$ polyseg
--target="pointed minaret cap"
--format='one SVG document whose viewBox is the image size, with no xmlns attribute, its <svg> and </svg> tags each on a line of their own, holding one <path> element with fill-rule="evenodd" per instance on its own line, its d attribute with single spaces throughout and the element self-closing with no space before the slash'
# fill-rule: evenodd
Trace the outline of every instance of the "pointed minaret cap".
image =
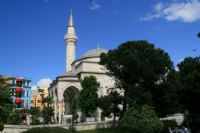
<svg viewBox="0 0 200 133">
<path fill-rule="evenodd" d="M 73 19 L 72 10 L 71 11 L 68 25 L 68 30 L 65 36 L 64 35 L 64 39 L 66 42 L 69 38 L 70 42 L 72 38 L 75 42 L 77 39 L 78 39 L 75 31 L 75 28 Z"/>
<path fill-rule="evenodd" d="M 68 25 L 70 27 L 74 27 L 74 23 L 73 19 L 72 8 L 71 10 L 70 17 Z"/>
</svg>

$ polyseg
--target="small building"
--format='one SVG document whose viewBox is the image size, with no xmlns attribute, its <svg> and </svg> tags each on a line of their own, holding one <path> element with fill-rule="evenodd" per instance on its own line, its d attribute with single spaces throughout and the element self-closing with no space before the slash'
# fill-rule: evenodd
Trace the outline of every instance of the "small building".
<svg viewBox="0 0 200 133">
<path fill-rule="evenodd" d="M 31 88 L 31 80 L 29 78 L 25 78 L 13 76 L 3 76 L 1 77 L 9 79 L 7 81 L 7 82 L 9 85 L 10 93 L 10 97 L 11 97 L 14 104 L 14 106 L 16 109 L 21 111 L 22 112 L 27 113 L 27 110 L 29 110 L 31 106 L 31 99 L 32 95 Z"/>
<path fill-rule="evenodd" d="M 22 111 L 29 110 L 31 106 L 31 99 L 32 95 L 31 88 L 31 80 L 27 78 L 15 77 L 10 77 L 10 83 L 11 87 L 10 88 L 10 92 L 11 98 L 12 98 L 16 109 L 18 109 Z"/>
<path fill-rule="evenodd" d="M 44 88 L 44 89 L 37 87 L 36 86 L 37 89 L 32 90 L 32 96 L 31 103 L 31 107 L 39 107 L 41 109 L 44 107 L 42 106 L 47 106 L 42 103 L 43 99 L 47 97 L 48 95 L 48 88 Z"/>
</svg>

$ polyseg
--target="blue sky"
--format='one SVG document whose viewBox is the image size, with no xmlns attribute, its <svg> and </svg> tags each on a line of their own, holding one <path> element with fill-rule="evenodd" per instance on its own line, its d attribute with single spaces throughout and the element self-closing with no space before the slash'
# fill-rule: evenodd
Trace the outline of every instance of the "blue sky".
<svg viewBox="0 0 200 133">
<path fill-rule="evenodd" d="M 200 49 L 200 39 L 195 36 L 200 30 L 200 0 L 117 0 L 0 0 L 0 73 L 8 75 L 24 76 L 32 79 L 33 84 L 36 84 L 40 79 L 47 78 L 54 79 L 65 71 L 65 49 L 64 36 L 67 30 L 67 25 L 71 7 L 72 8 L 78 37 L 77 48 L 77 59 L 88 50 L 97 48 L 97 43 L 100 43 L 100 48 L 111 49 L 115 48 L 120 44 L 129 40 L 146 40 L 169 53 L 170 57 L 174 62 L 176 64 L 185 57 L 190 56 L 195 56 L 199 55 L 200 51 L 193 52 L 192 49 Z"/>
</svg>

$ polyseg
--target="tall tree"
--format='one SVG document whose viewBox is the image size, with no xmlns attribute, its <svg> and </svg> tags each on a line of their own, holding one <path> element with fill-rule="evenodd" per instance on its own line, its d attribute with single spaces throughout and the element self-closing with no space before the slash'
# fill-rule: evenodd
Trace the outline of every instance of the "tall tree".
<svg viewBox="0 0 200 133">
<path fill-rule="evenodd" d="M 49 124 L 50 123 L 52 119 L 51 118 L 53 117 L 54 113 L 54 111 L 52 107 L 44 107 L 42 111 L 43 120 L 44 124 Z"/>
<path fill-rule="evenodd" d="M 179 93 L 181 85 L 179 77 L 177 71 L 173 70 L 167 74 L 165 78 L 164 77 L 161 83 L 160 83 L 151 90 L 152 94 L 152 98 L 154 102 L 153 105 L 158 116 L 160 117 L 164 117 L 167 115 L 173 114 L 178 112 L 182 112 L 182 107 L 179 102 Z"/>
<path fill-rule="evenodd" d="M 163 80 L 169 72 L 173 70 L 173 64 L 168 54 L 159 48 L 155 48 L 153 44 L 151 44 L 146 41 L 130 41 L 120 45 L 117 49 L 110 50 L 107 54 L 101 54 L 101 59 L 100 64 L 104 65 L 108 69 L 110 74 L 116 79 L 116 84 L 118 88 L 122 88 L 124 92 L 123 106 L 122 115 L 127 111 L 127 105 L 135 104 L 142 105 L 146 104 L 150 105 L 154 103 L 152 96 L 152 91 L 157 85 L 161 84 Z"/>
<path fill-rule="evenodd" d="M 8 85 L 9 78 L 1 77 L 0 78 L 0 124 L 4 124 L 9 122 L 10 120 L 11 115 L 14 107 L 13 103 L 10 97 L 10 93 L 9 84 Z"/>
<path fill-rule="evenodd" d="M 199 128 L 200 122 L 200 113 L 199 115 L 200 109 L 200 69 L 200 56 L 198 57 L 190 57 L 186 58 L 179 64 L 178 64 L 181 82 L 182 83 L 182 87 L 180 92 L 181 98 L 181 102 L 185 109 L 187 110 L 188 114 L 188 121 L 194 133 L 195 132 L 200 132 L 200 126 Z"/>
<path fill-rule="evenodd" d="M 72 120 L 71 131 L 72 133 L 75 132 L 75 128 L 74 125 L 76 124 L 73 124 L 77 121 L 78 117 L 77 110 L 78 112 L 78 99 L 79 98 L 75 97 L 72 99 L 72 103 L 70 108 L 72 116 Z"/>
<path fill-rule="evenodd" d="M 82 90 L 80 92 L 78 100 L 79 98 L 79 107 L 82 112 L 87 116 L 90 116 L 90 113 L 92 113 L 97 109 L 98 103 L 98 93 L 97 93 L 99 86 L 100 88 L 100 84 L 101 83 L 97 82 L 96 77 L 92 76 L 88 76 L 90 77 L 84 77 L 83 81 L 82 79 L 81 82 Z"/>
<path fill-rule="evenodd" d="M 53 102 L 53 101 L 52 97 L 46 96 L 48 97 L 46 97 L 42 99 L 42 103 L 45 107 L 46 103 L 49 108 L 50 106 Z"/>
<path fill-rule="evenodd" d="M 53 101 L 52 97 L 48 97 L 50 96 L 43 98 L 42 102 L 43 106 L 44 104 L 42 112 L 43 119 L 45 124 L 47 124 L 51 122 L 51 118 L 52 118 L 54 114 L 54 109 L 49 105 L 51 105 Z M 47 107 L 44 105 L 47 104 Z"/>
<path fill-rule="evenodd" d="M 32 122 L 31 123 L 32 125 L 36 125 L 40 124 L 39 117 L 43 116 L 42 115 L 41 111 L 39 107 L 31 107 L 31 110 L 30 108 L 29 112 L 31 115 Z"/>
</svg>

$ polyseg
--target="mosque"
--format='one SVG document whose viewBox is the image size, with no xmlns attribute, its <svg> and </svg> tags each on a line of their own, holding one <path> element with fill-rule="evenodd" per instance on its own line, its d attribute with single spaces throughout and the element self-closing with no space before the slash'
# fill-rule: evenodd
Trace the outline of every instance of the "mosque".
<svg viewBox="0 0 200 133">
<path fill-rule="evenodd" d="M 60 124 L 62 124 L 63 118 L 70 114 L 70 108 L 69 108 L 72 102 L 73 97 L 77 95 L 78 95 L 82 88 L 81 87 L 80 80 L 84 78 L 85 76 L 89 76 L 92 75 L 96 77 L 98 82 L 100 83 L 100 87 L 98 91 L 98 96 L 102 96 L 107 94 L 107 89 L 113 87 L 114 85 L 114 79 L 105 73 L 107 72 L 107 71 L 105 67 L 99 64 L 100 58 L 100 54 L 102 53 L 106 53 L 108 50 L 100 48 L 94 49 L 88 51 L 78 59 L 76 59 L 76 45 L 78 38 L 75 29 L 72 12 L 71 12 L 69 20 L 68 29 L 68 30 L 65 36 L 64 35 L 64 40 L 66 44 L 66 72 L 62 75 L 59 76 L 53 81 L 48 90 L 49 92 L 49 96 L 53 98 L 53 107 L 55 112 L 54 115 L 54 120 Z M 95 121 L 101 121 L 101 110 L 99 109 L 98 108 L 95 114 Z M 81 112 L 79 112 L 79 117 L 81 117 Z"/>
</svg>

